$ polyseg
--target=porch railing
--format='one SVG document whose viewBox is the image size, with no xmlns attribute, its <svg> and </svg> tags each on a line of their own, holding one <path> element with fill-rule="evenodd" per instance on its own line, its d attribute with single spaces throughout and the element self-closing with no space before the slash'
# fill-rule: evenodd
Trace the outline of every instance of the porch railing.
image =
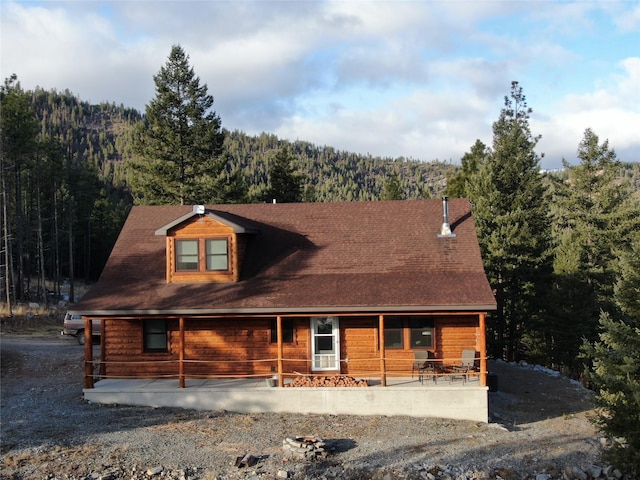
<svg viewBox="0 0 640 480">
<path fill-rule="evenodd" d="M 408 377 L 420 381 L 431 380 L 436 382 L 442 379 L 450 380 L 463 377 L 478 377 L 481 385 L 486 385 L 486 371 L 482 371 L 479 366 L 486 365 L 486 359 L 478 355 L 475 359 L 476 367 L 466 372 L 453 368 L 461 364 L 463 358 L 455 357 L 428 360 L 427 364 L 415 369 L 416 359 L 404 359 L 393 357 L 377 357 L 339 360 L 342 366 L 334 371 L 311 371 L 313 359 L 287 358 L 268 358 L 237 360 L 203 360 L 187 359 L 124 361 L 109 361 L 97 360 L 85 361 L 85 388 L 93 388 L 94 381 L 104 379 L 141 379 L 145 378 L 178 379 L 181 388 L 185 388 L 185 380 L 190 379 L 271 378 L 276 374 L 279 380 L 279 386 L 283 386 L 288 380 L 300 376 L 313 377 L 338 376 L 371 379 Z M 134 374 L 108 374 L 109 366 L 128 366 L 127 370 L 132 371 L 141 366 L 162 367 L 147 375 Z M 215 367 L 223 365 L 227 367 L 238 364 L 261 366 L 256 373 L 219 373 L 223 370 Z M 213 367 L 211 373 L 197 374 L 186 372 L 185 367 L 189 365 L 205 365 Z M 286 367 L 287 363 L 307 364 L 307 371 L 301 372 Z M 381 363 L 389 366 L 383 370 L 377 368 Z M 348 365 L 348 373 L 335 373 L 345 370 L 344 365 Z M 246 371 L 255 369 L 247 367 Z M 277 365 L 283 365 L 280 370 Z M 270 367 L 270 371 L 264 370 Z"/>
</svg>

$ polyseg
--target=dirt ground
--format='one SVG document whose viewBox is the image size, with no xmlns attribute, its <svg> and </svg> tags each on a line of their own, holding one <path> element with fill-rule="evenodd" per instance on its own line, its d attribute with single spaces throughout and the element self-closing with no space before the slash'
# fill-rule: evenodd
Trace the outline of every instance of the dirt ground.
<svg viewBox="0 0 640 480">
<path fill-rule="evenodd" d="M 82 400 L 82 349 L 73 338 L 59 336 L 59 330 L 35 331 L 20 335 L 5 328 L 0 335 L 0 357 L 2 424 L 0 479 L 46 478 L 51 479 L 136 479 L 156 468 L 169 478 L 200 479 L 265 478 L 386 478 L 429 478 L 429 472 L 443 471 L 453 465 L 461 471 L 477 472 L 448 477 L 431 474 L 434 478 L 523 479 L 546 473 L 551 478 L 562 478 L 567 467 L 576 466 L 583 470 L 600 462 L 600 437 L 588 419 L 592 406 L 592 393 L 568 379 L 532 368 L 499 362 L 490 362 L 490 370 L 497 375 L 498 391 L 489 395 L 491 421 L 490 425 L 442 419 L 270 414 L 248 415 L 139 407 L 93 405 Z M 315 434 L 332 440 L 336 454 L 328 463 L 311 467 L 288 463 L 281 451 L 282 438 L 299 434 Z M 253 470 L 242 470 L 233 465 L 233 459 L 251 452 L 261 461 Z M 170 476 L 169 471 L 182 473 Z"/>
</svg>

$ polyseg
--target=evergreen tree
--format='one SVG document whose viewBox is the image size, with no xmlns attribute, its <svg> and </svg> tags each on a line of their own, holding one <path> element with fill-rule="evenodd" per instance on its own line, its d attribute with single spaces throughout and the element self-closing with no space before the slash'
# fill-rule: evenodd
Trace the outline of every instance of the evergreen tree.
<svg viewBox="0 0 640 480">
<path fill-rule="evenodd" d="M 265 195 L 265 201 L 276 201 L 280 203 L 290 203 L 301 202 L 303 197 L 303 190 L 302 177 L 294 171 L 292 164 L 293 158 L 290 154 L 288 148 L 284 147 L 278 151 L 269 169 L 269 186 Z"/>
<path fill-rule="evenodd" d="M 477 173 L 480 166 L 488 155 L 490 151 L 488 147 L 483 142 L 478 139 L 471 148 L 470 152 L 465 153 L 461 159 L 461 168 L 456 171 L 453 176 L 450 177 L 447 182 L 446 194 L 451 197 L 462 198 L 468 197 L 467 188 L 467 182 Z"/>
<path fill-rule="evenodd" d="M 382 200 L 403 200 L 404 196 L 400 182 L 397 172 L 393 172 L 390 178 L 385 182 L 381 197 Z"/>
<path fill-rule="evenodd" d="M 518 82 L 512 82 L 511 95 L 507 97 L 499 118 L 493 125 L 493 147 L 467 184 L 467 192 L 474 207 L 473 211 L 486 272 L 496 296 L 497 310 L 490 318 L 488 324 L 489 330 L 488 345 L 494 355 L 511 360 L 517 359 L 525 348 L 525 334 L 536 334 L 531 331 L 540 316 L 551 269 L 549 250 L 550 224 L 542 179 L 539 170 L 539 158 L 534 150 L 539 138 L 532 135 L 529 125 L 529 116 L 532 111 L 528 106 Z"/>
<path fill-rule="evenodd" d="M 2 295 L 9 306 L 11 312 L 11 300 L 24 300 L 26 293 L 25 286 L 28 276 L 25 271 L 25 220 L 23 204 L 25 195 L 24 184 L 34 166 L 34 156 L 37 151 L 37 143 L 38 123 L 27 93 L 23 91 L 15 74 L 8 78 L 0 89 L 0 189 L 2 220 L 2 241 L 0 246 L 2 254 Z"/>
<path fill-rule="evenodd" d="M 130 163 L 129 179 L 137 202 L 147 204 L 179 204 L 220 203 L 229 200 L 223 196 L 225 192 L 224 186 L 227 181 L 225 158 L 221 156 L 223 150 L 224 134 L 221 128 L 221 120 L 212 109 L 214 98 L 207 93 L 207 84 L 201 86 L 200 81 L 188 63 L 188 57 L 180 46 L 174 44 L 166 63 L 154 77 L 156 96 L 146 107 L 146 117 L 139 125 L 136 147 L 139 157 Z"/>
<path fill-rule="evenodd" d="M 600 408 L 595 419 L 596 424 L 606 434 L 613 438 L 613 447 L 604 453 L 610 460 L 631 475 L 640 476 L 640 234 L 636 233 L 629 249 L 623 251 L 619 260 L 619 276 L 614 289 L 616 302 L 618 309 L 615 313 L 603 312 L 599 318 L 600 329 L 599 340 L 585 345 L 584 350 L 587 358 L 592 362 L 593 368 L 589 375 L 597 390 L 597 403 Z"/>
<path fill-rule="evenodd" d="M 587 129 L 578 148 L 579 165 L 572 166 L 565 162 L 566 181 L 555 185 L 554 206 L 554 227 L 553 234 L 555 245 L 554 274 L 552 310 L 554 320 L 547 329 L 549 351 L 541 352 L 560 364 L 570 365 L 575 362 L 582 338 L 595 340 L 600 312 L 613 312 L 613 288 L 617 274 L 615 262 L 616 257 L 615 250 L 622 245 L 628 244 L 631 232 L 638 228 L 638 213 L 625 185 L 618 180 L 619 163 L 614 150 L 610 148 L 607 140 L 600 145 L 598 137 L 591 129 Z"/>
</svg>

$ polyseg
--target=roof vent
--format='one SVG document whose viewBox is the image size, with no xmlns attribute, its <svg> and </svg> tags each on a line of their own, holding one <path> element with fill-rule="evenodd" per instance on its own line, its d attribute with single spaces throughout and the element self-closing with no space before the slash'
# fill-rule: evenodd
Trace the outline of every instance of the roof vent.
<svg viewBox="0 0 640 480">
<path fill-rule="evenodd" d="M 193 208 L 193 213 L 200 215 L 202 215 L 205 213 L 205 209 L 204 205 L 194 205 Z"/>
<path fill-rule="evenodd" d="M 448 204 L 448 199 L 447 195 L 442 197 L 443 207 L 443 223 L 440 232 L 437 236 L 441 238 L 444 237 L 456 237 L 456 235 L 452 232 L 451 227 L 449 223 Z"/>
</svg>

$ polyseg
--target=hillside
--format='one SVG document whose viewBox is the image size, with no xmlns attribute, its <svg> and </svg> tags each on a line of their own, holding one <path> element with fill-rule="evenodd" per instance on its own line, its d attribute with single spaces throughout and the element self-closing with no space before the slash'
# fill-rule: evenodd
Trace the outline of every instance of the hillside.
<svg viewBox="0 0 640 480">
<path fill-rule="evenodd" d="M 302 140 L 290 142 L 268 133 L 252 136 L 238 130 L 226 130 L 225 148 L 229 157 L 228 170 L 242 170 L 250 189 L 250 194 L 257 195 L 267 187 L 269 163 L 278 151 L 286 147 L 294 158 L 294 166 L 304 178 L 305 200 L 326 202 L 379 199 L 384 184 L 393 172 L 397 173 L 405 199 L 426 198 L 441 194 L 446 185 L 446 179 L 456 168 L 453 164 L 436 161 L 428 163 L 415 160 L 383 158 L 337 150 L 329 146 L 319 146 Z M 32 93 L 32 102 L 41 126 L 41 132 L 58 140 L 72 158 L 93 167 L 109 191 L 119 190 L 122 197 L 127 198 L 125 161 L 132 156 L 133 127 L 142 117 L 141 113 L 133 109 L 106 103 L 91 105 L 66 92 L 37 90 Z"/>
<path fill-rule="evenodd" d="M 65 278 L 73 285 L 79 278 L 90 282 L 97 279 L 133 202 L 127 168 L 128 160 L 134 158 L 133 146 L 136 124 L 143 119 L 143 114 L 134 109 L 112 103 L 90 104 L 65 91 L 61 92 L 38 89 L 23 93 L 35 114 L 30 127 L 39 142 L 21 162 L 8 169 L 6 190 L 12 201 L 7 204 L 16 243 L 14 254 L 33 261 L 21 261 L 13 289 L 16 299 L 47 300 L 47 289 L 55 299 Z M 292 160 L 292 167 L 302 179 L 303 201 L 324 202 L 380 200 L 384 187 L 396 179 L 398 188 L 393 192 L 406 199 L 431 198 L 443 195 L 448 180 L 458 167 L 451 162 L 435 161 L 427 162 L 404 158 L 393 159 L 338 150 L 331 146 L 315 144 L 301 140 L 290 142 L 268 133 L 249 135 L 241 131 L 226 129 L 224 151 L 228 172 L 240 172 L 248 188 L 249 201 L 263 201 L 268 184 L 268 172 L 276 156 L 286 148 Z M 640 163 L 622 163 L 619 176 L 637 196 L 640 192 Z"/>
</svg>

